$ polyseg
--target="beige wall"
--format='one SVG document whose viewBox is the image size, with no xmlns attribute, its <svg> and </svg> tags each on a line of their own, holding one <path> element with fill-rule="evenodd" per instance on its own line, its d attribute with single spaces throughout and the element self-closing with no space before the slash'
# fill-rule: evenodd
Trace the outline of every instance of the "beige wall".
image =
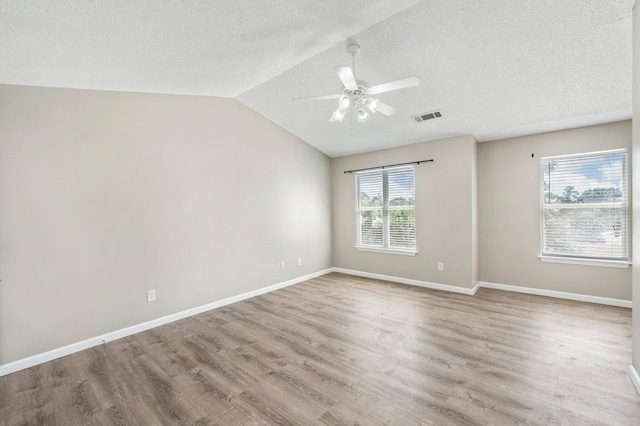
<svg viewBox="0 0 640 426">
<path fill-rule="evenodd" d="M 327 157 L 233 99 L 4 86 L 0 86 L 0 303 L 0 365 L 118 329 L 322 270 L 331 266 L 330 163 Z M 146 303 L 146 290 L 157 290 L 157 302 Z M 279 270 L 279 261 L 286 261 L 286 270 Z M 299 256 L 304 265 L 295 266 Z"/>
<path fill-rule="evenodd" d="M 333 263 L 335 267 L 468 288 L 476 285 L 475 252 L 475 184 L 476 141 L 471 135 L 452 138 L 332 159 L 331 170 L 333 205 Z M 345 170 L 365 168 L 434 158 L 434 163 L 423 163 L 415 167 L 416 203 L 416 230 L 418 254 L 414 257 L 398 255 L 357 251 L 354 247 L 356 239 L 355 194 L 354 174 L 344 174 Z M 437 268 L 437 262 L 444 262 L 446 268 L 441 272 Z"/>
<path fill-rule="evenodd" d="M 624 148 L 630 149 L 631 139 L 631 121 L 615 123 L 490 142 L 482 143 L 478 146 L 479 200 L 479 275 L 480 281 L 627 300 L 631 300 L 631 268 L 624 269 L 551 263 L 543 263 L 538 258 L 540 251 L 540 157 Z"/>
<path fill-rule="evenodd" d="M 640 7 L 636 4 L 633 15 L 633 121 L 633 176 L 634 210 L 633 219 L 633 251 L 634 255 L 633 264 L 633 312 L 632 319 L 633 323 L 632 340 L 632 355 L 633 359 L 632 364 L 636 372 L 640 372 Z"/>
<path fill-rule="evenodd" d="M 624 122 L 479 144 L 469 135 L 338 158 L 330 159 L 236 101 L 230 99 L 5 86 L 0 86 L 0 327 L 0 365 L 135 324 L 315 272 L 332 266 L 471 289 L 478 280 L 628 300 L 631 296 L 631 270 L 545 263 L 539 262 L 539 159 L 543 156 L 630 147 L 631 122 Z M 416 212 L 418 253 L 415 257 L 356 251 L 354 175 L 342 171 L 432 158 L 436 161 L 416 166 Z M 159 300 L 146 304 L 145 292 L 155 288 Z M 634 350 L 634 365 L 640 366 L 639 350 Z M 445 271 L 437 271 L 437 262 L 445 262 Z M 286 270 L 279 270 L 279 261 L 286 261 Z M 295 266 L 297 257 L 304 259 L 301 267 Z"/>
</svg>

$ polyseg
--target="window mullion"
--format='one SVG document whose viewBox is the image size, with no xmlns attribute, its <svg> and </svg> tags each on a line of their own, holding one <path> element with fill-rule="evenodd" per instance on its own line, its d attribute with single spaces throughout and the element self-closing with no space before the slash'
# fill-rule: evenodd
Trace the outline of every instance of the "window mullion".
<svg viewBox="0 0 640 426">
<path fill-rule="evenodd" d="M 383 227 L 384 231 L 383 238 L 383 244 L 385 248 L 390 247 L 390 234 L 389 211 L 389 192 L 388 171 L 384 171 L 383 174 Z"/>
</svg>

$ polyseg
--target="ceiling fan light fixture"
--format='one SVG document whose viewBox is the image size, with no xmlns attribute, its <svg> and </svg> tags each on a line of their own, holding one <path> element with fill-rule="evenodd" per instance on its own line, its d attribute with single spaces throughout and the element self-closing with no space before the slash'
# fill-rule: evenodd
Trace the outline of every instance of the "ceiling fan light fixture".
<svg viewBox="0 0 640 426">
<path fill-rule="evenodd" d="M 340 103 L 340 107 L 344 109 L 348 108 L 351 102 L 348 96 L 342 96 L 339 103 Z"/>
<path fill-rule="evenodd" d="M 378 101 L 377 99 L 370 98 L 368 99 L 367 99 L 365 103 L 365 107 L 371 111 L 373 113 L 375 113 L 378 107 L 379 102 Z"/>
<path fill-rule="evenodd" d="M 357 115 L 358 113 L 358 121 L 360 122 L 364 122 L 368 120 L 369 118 L 369 114 L 363 109 L 359 109 Z"/>
<path fill-rule="evenodd" d="M 346 114 L 346 110 L 343 108 L 338 108 L 340 109 L 336 110 L 334 114 L 335 114 L 336 118 L 338 121 L 342 121 Z"/>
</svg>

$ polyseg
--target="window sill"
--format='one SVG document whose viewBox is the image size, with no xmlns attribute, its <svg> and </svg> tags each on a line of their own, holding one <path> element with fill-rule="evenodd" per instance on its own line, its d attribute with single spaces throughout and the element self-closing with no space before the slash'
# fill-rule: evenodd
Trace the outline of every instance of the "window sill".
<svg viewBox="0 0 640 426">
<path fill-rule="evenodd" d="M 375 247 L 359 246 L 355 246 L 356 250 L 360 251 L 373 252 L 400 255 L 410 256 L 414 256 L 417 254 L 417 250 L 405 249 L 379 248 Z"/>
<path fill-rule="evenodd" d="M 576 258 L 564 257 L 542 256 L 542 255 L 538 258 L 543 262 L 558 263 L 571 264 L 591 266 L 610 267 L 615 268 L 628 268 L 631 264 L 631 262 L 627 261 L 601 260 L 591 259 Z"/>
</svg>

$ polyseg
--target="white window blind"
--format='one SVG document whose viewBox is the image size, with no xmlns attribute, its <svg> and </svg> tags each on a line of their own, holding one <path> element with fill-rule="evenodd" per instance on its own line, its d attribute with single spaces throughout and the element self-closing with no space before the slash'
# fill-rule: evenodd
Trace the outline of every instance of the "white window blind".
<svg viewBox="0 0 640 426">
<path fill-rule="evenodd" d="M 357 246 L 363 247 L 406 250 L 415 249 L 415 192 L 414 171 L 413 166 L 356 173 L 356 188 L 357 232 L 358 236 Z"/>
<path fill-rule="evenodd" d="M 541 158 L 542 188 L 541 212 L 542 246 L 542 256 L 566 257 L 605 260 L 628 261 L 628 211 L 627 188 L 628 173 L 627 169 L 628 155 L 625 150 L 612 151 L 555 157 Z"/>
</svg>

